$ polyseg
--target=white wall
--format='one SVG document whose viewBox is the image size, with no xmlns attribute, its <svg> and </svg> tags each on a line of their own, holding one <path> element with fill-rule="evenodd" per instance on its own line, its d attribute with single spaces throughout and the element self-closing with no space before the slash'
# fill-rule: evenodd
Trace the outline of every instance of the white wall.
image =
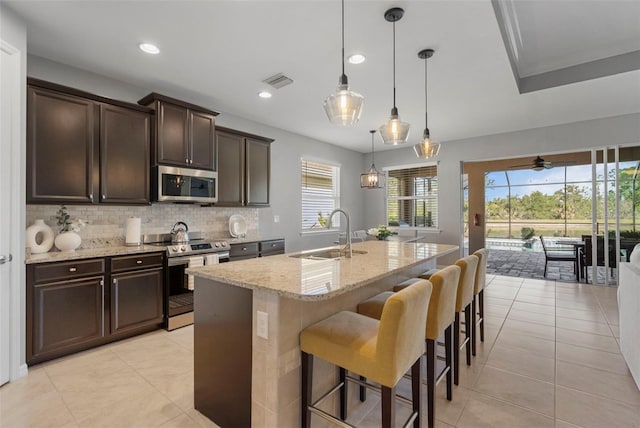
<svg viewBox="0 0 640 428">
<path fill-rule="evenodd" d="M 18 141 L 12 142 L 12 148 L 16 150 L 13 156 L 16 172 L 13 178 L 13 189 L 23 189 L 15 193 L 13 200 L 14 206 L 10 207 L 17 217 L 12 222 L 12 252 L 14 259 L 12 266 L 11 301 L 12 308 L 11 319 L 11 379 L 14 380 L 26 374 L 25 315 L 25 292 L 24 245 L 25 213 L 25 200 L 24 193 L 26 177 L 24 173 L 25 167 L 26 115 L 26 69 L 27 37 L 25 24 L 15 15 L 0 3 L 0 39 L 9 44 L 20 52 L 20 104 L 19 111 L 15 112 L 15 125 L 19 136 Z"/>
<path fill-rule="evenodd" d="M 216 119 L 217 125 L 240 130 L 274 139 L 271 155 L 271 207 L 258 209 L 260 234 L 266 237 L 285 237 L 287 252 L 295 251 L 329 245 L 336 239 L 336 233 L 307 236 L 300 236 L 300 203 L 301 198 L 300 183 L 300 158 L 308 156 L 318 159 L 323 159 L 341 165 L 341 187 L 342 207 L 351 213 L 353 230 L 364 228 L 363 193 L 359 186 L 359 177 L 363 157 L 361 153 L 356 152 L 229 114 L 222 111 Z M 28 56 L 28 76 L 65 85 L 110 98 L 134 102 L 158 88 L 136 86 L 107 77 L 35 56 Z M 166 95 L 219 111 L 209 98 L 202 94 L 182 93 L 178 90 L 163 93 Z M 274 223 L 274 215 L 279 215 L 280 223 Z"/>
<path fill-rule="evenodd" d="M 637 145 L 640 141 L 640 114 L 627 115 L 554 126 L 479 137 L 442 143 L 438 159 L 439 191 L 439 217 L 441 234 L 433 235 L 434 241 L 441 243 L 459 244 L 462 232 L 460 220 L 461 216 L 461 186 L 460 182 L 461 162 L 498 159 L 579 151 L 592 148 L 617 145 Z M 412 145 L 402 149 L 376 153 L 376 165 L 380 170 L 384 167 L 420 163 L 414 155 Z M 367 192 L 365 196 L 365 224 L 385 223 L 384 192 Z"/>
</svg>

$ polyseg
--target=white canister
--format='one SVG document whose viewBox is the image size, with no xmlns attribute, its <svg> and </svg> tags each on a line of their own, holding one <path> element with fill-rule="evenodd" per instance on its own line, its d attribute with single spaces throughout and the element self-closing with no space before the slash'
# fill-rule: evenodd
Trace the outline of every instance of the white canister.
<svg viewBox="0 0 640 428">
<path fill-rule="evenodd" d="M 131 217 L 126 220 L 125 231 L 125 246 L 139 246 L 141 243 L 141 218 L 137 217 Z"/>
<path fill-rule="evenodd" d="M 36 219 L 34 223 L 26 229 L 26 241 L 25 239 L 26 246 L 30 248 L 32 254 L 46 253 L 50 250 L 54 242 L 54 234 L 52 229 L 45 223 L 43 219 Z"/>
<path fill-rule="evenodd" d="M 629 259 L 631 264 L 636 265 L 634 266 L 640 267 L 640 243 L 639 243 L 635 245 L 634 249 L 633 249 Z"/>
</svg>

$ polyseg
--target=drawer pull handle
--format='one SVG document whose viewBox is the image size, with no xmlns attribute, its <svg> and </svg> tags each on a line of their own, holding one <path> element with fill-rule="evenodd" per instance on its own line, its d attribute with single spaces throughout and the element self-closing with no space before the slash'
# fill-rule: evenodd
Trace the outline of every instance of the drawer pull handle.
<svg viewBox="0 0 640 428">
<path fill-rule="evenodd" d="M 276 247 L 276 244 L 273 244 L 270 246 L 275 247 Z"/>
<path fill-rule="evenodd" d="M 69 270 L 69 272 L 76 272 L 77 270 L 77 268 L 75 267 L 70 267 Z"/>
<path fill-rule="evenodd" d="M 137 264 L 141 264 L 144 262 L 141 260 L 137 260 L 136 262 Z"/>
<path fill-rule="evenodd" d="M 243 247 L 242 250 L 245 251 L 248 249 L 245 247 Z"/>
</svg>

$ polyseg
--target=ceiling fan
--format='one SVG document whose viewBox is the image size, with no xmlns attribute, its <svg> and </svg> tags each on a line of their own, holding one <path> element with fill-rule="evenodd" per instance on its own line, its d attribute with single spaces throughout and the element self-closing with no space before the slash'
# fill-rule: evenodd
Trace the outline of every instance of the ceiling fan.
<svg viewBox="0 0 640 428">
<path fill-rule="evenodd" d="M 509 169 L 522 169 L 527 168 L 531 169 L 535 171 L 541 171 L 545 169 L 550 169 L 554 167 L 566 166 L 575 164 L 575 161 L 562 161 L 554 162 L 546 161 L 538 155 L 531 163 L 511 166 Z"/>
</svg>

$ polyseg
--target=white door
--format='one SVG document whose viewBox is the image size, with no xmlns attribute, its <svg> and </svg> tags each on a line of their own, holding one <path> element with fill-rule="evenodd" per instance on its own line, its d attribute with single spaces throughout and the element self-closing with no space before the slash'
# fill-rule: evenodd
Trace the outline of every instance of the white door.
<svg viewBox="0 0 640 428">
<path fill-rule="evenodd" d="M 10 373 L 10 325 L 11 309 L 10 305 L 11 287 L 11 241 L 12 214 L 14 203 L 12 199 L 12 182 L 13 178 L 11 161 L 13 157 L 13 151 L 12 135 L 18 120 L 18 112 L 14 111 L 16 99 L 16 80 L 15 57 L 6 45 L 0 41 L 0 143 L 0 208 L 0 250 L 0 385 L 9 381 Z M 15 185 L 19 184 L 19 180 L 15 180 Z"/>
</svg>

